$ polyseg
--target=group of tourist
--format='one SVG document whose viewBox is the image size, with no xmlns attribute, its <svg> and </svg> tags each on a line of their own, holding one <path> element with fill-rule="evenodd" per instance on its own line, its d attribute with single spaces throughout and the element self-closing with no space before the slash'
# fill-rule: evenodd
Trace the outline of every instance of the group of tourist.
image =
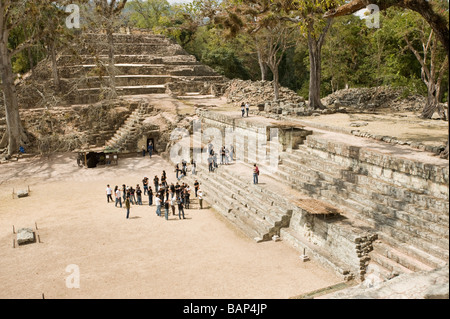
<svg viewBox="0 0 450 319">
<path fill-rule="evenodd" d="M 164 215 L 166 220 L 168 220 L 171 209 L 172 215 L 176 215 L 176 209 L 178 209 L 178 215 L 179 219 L 185 219 L 184 209 L 190 209 L 190 203 L 191 189 L 188 184 L 178 182 L 169 184 L 167 181 L 167 176 L 164 170 L 159 178 L 156 174 L 153 180 L 154 186 L 154 192 L 153 190 L 149 179 L 146 175 L 142 181 L 142 190 L 138 183 L 135 188 L 123 184 L 121 188 L 115 186 L 114 191 L 108 183 L 106 190 L 107 202 L 114 202 L 112 195 L 114 194 L 115 198 L 115 207 L 122 208 L 123 204 L 127 210 L 126 218 L 128 219 L 130 214 L 131 205 L 143 205 L 142 196 L 148 196 L 148 205 L 152 206 L 154 201 L 156 208 L 156 215 L 162 217 L 162 209 L 164 209 Z M 198 198 L 200 209 L 203 209 L 203 194 L 200 188 L 200 184 L 196 179 L 194 185 L 195 197 Z"/>
<path fill-rule="evenodd" d="M 223 165 L 228 165 L 232 162 L 234 161 L 234 147 L 232 144 L 229 148 L 223 145 L 220 151 L 220 157 L 221 159 L 220 164 Z M 209 144 L 208 147 L 208 166 L 209 172 L 213 172 L 218 167 L 217 154 L 214 150 L 213 144 Z"/>
</svg>

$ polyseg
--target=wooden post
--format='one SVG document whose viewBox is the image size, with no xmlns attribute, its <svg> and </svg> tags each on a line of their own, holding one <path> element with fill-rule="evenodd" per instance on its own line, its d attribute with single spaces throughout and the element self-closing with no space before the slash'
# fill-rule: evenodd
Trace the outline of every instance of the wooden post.
<svg viewBox="0 0 450 319">
<path fill-rule="evenodd" d="M 15 228 L 13 224 L 12 228 L 13 226 L 13 234 L 15 234 Z"/>
<path fill-rule="evenodd" d="M 88 153 L 84 152 L 85 166 L 86 169 L 87 167 L 87 154 Z"/>
</svg>

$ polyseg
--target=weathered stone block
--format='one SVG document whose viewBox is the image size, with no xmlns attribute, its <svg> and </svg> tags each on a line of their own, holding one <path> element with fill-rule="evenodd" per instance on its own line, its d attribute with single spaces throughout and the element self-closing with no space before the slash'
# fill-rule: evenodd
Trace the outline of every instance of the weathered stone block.
<svg viewBox="0 0 450 319">
<path fill-rule="evenodd" d="M 17 235 L 17 241 L 18 245 L 22 245 L 35 242 L 35 235 L 32 229 L 28 228 L 22 228 L 18 230 Z"/>
<path fill-rule="evenodd" d="M 19 198 L 27 197 L 29 195 L 28 190 L 21 190 L 17 192 L 18 199 Z"/>
</svg>

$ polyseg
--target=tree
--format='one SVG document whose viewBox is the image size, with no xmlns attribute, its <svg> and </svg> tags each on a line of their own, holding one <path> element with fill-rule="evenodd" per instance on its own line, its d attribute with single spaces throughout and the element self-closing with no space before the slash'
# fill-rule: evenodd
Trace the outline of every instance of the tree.
<svg viewBox="0 0 450 319">
<path fill-rule="evenodd" d="M 107 43 L 106 45 L 108 53 L 108 65 L 107 69 L 109 80 L 109 91 L 108 98 L 117 98 L 115 78 L 116 73 L 115 64 L 115 56 L 114 33 L 116 29 L 121 23 L 118 18 L 121 14 L 128 0 L 93 0 L 92 4 L 95 5 L 90 16 L 88 13 L 89 26 L 96 28 L 101 28 L 106 33 Z"/>
<path fill-rule="evenodd" d="M 450 43 L 449 34 L 449 24 L 446 18 L 448 17 L 448 3 L 447 6 L 447 10 L 442 10 L 442 8 L 433 1 L 421 0 L 401 0 L 397 1 L 385 0 L 353 0 L 348 3 L 329 10 L 324 14 L 325 18 L 335 17 L 354 13 L 366 7 L 370 4 L 376 4 L 382 11 L 392 6 L 396 6 L 414 11 L 420 14 L 428 23 L 435 33 L 437 37 L 444 47 L 447 57 L 447 62 L 449 58 Z M 447 139 L 447 144 L 445 149 L 440 156 L 448 159 L 450 154 L 449 139 Z M 450 97 L 448 93 L 447 110 L 449 109 Z M 450 94 L 450 84 L 447 89 Z M 448 61 L 447 63 L 447 70 L 448 68 Z"/>
<path fill-rule="evenodd" d="M 127 2 L 125 9 L 129 17 L 131 24 L 137 28 L 152 29 L 156 26 L 160 26 L 160 19 L 165 16 L 170 16 L 170 3 L 166 0 L 135 0 Z"/>
<path fill-rule="evenodd" d="M 441 85 L 444 73 L 448 67 L 448 57 L 440 53 L 439 44 L 433 30 L 426 25 L 417 13 L 409 11 L 400 16 L 403 22 L 401 36 L 406 43 L 406 47 L 412 52 L 421 65 L 421 78 L 427 88 L 428 97 L 427 102 L 421 114 L 421 117 L 430 119 L 436 111 L 446 120 L 445 111 L 440 108 L 439 105 L 441 94 Z"/>
<path fill-rule="evenodd" d="M 32 37 L 24 38 L 22 42 L 18 43 L 12 48 L 9 43 L 12 32 L 26 23 L 32 22 L 39 23 L 45 20 L 45 16 L 41 13 L 54 7 L 53 1 L 48 0 L 36 1 L 16 0 L 2 0 L 0 3 L 0 69 L 5 108 L 6 114 L 7 130 L 2 139 L 1 144 L 8 144 L 8 154 L 13 155 L 19 151 L 19 147 L 27 142 L 27 136 L 21 122 L 17 94 L 15 84 L 15 77 L 12 68 L 12 58 L 19 53 L 36 44 L 42 37 L 41 29 L 34 32 Z"/>
</svg>

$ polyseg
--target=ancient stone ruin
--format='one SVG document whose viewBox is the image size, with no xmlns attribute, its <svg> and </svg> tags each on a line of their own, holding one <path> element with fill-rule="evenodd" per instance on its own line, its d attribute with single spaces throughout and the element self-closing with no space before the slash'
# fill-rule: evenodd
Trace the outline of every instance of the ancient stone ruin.
<svg viewBox="0 0 450 319">
<path fill-rule="evenodd" d="M 87 34 L 79 56 L 63 52 L 58 59 L 62 90 L 52 101 L 51 71 L 47 62 L 42 63 L 20 85 L 22 113 L 26 127 L 41 154 L 50 150 L 67 151 L 82 147 L 99 147 L 124 153 L 137 152 L 151 140 L 159 152 L 167 152 L 174 143 L 169 137 L 172 130 L 183 125 L 189 128 L 190 120 L 199 119 L 203 129 L 210 128 L 224 138 L 228 129 L 234 132 L 233 146 L 244 151 L 235 154 L 239 161 L 231 167 L 221 167 L 210 175 L 205 161 L 198 161 L 198 178 L 205 192 L 205 201 L 256 242 L 280 239 L 347 280 L 365 281 L 369 270 L 376 269 L 376 275 L 382 281 L 417 272 L 427 273 L 448 266 L 449 250 L 449 169 L 447 160 L 437 159 L 427 162 L 416 159 L 418 150 L 408 150 L 401 156 L 387 152 L 382 146 L 361 146 L 357 136 L 349 135 L 344 139 L 335 134 L 283 121 L 276 117 L 252 121 L 198 107 L 194 118 L 165 113 L 156 103 L 149 103 L 148 95 L 168 94 L 173 97 L 188 95 L 226 96 L 230 103 L 248 102 L 266 114 L 299 116 L 312 114 L 305 100 L 287 89 L 280 89 L 281 100 L 274 102 L 271 82 L 228 81 L 208 67 L 202 65 L 175 43 L 164 37 L 152 34 L 116 34 L 116 87 L 119 98 L 104 99 L 108 94 L 107 60 L 104 35 Z M 257 186 L 251 183 L 252 163 L 260 163 L 265 183 Z M 201 149 L 211 141 L 200 137 L 191 144 Z M 342 98 L 328 101 L 338 107 L 345 105 Z M 276 169 L 272 170 L 268 160 L 276 158 Z M 271 143 L 273 129 L 277 132 L 277 143 Z M 4 119 L 0 119 L 0 129 L 4 127 Z M 252 137 L 261 143 L 252 143 Z"/>
</svg>

